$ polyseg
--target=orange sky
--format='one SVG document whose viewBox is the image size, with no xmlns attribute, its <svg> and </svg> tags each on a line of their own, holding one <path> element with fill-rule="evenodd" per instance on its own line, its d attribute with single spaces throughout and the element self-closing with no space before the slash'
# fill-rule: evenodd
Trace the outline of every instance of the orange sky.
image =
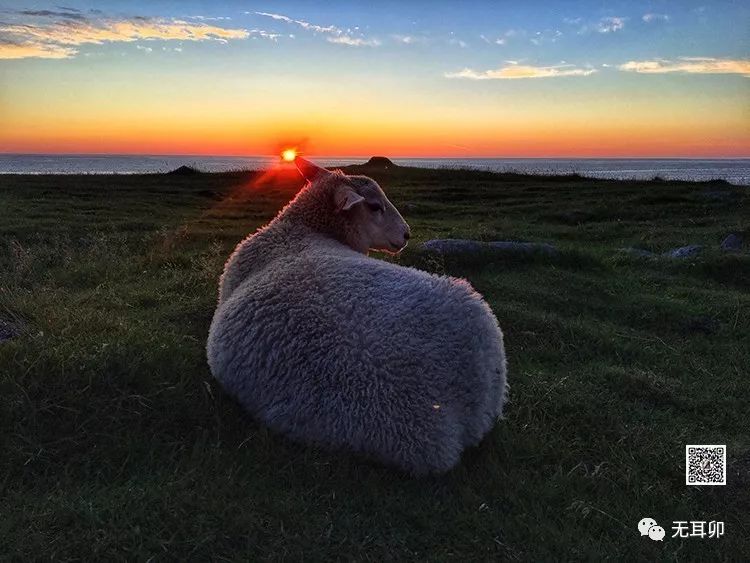
<svg viewBox="0 0 750 563">
<path fill-rule="evenodd" d="M 38 17 L 10 11 L 0 30 L 13 41 L 0 44 L 0 152 L 247 155 L 275 154 L 283 143 L 298 145 L 308 155 L 318 156 L 587 157 L 750 157 L 750 61 L 737 52 L 741 48 L 740 15 L 716 13 L 725 26 L 719 37 L 704 15 L 649 14 L 638 8 L 631 15 L 562 18 L 551 11 L 541 23 L 535 11 L 487 6 L 453 28 L 447 15 L 415 13 L 409 36 L 382 23 L 367 31 L 336 21 L 338 12 L 303 14 L 296 17 L 248 11 L 218 4 L 212 16 L 153 15 L 130 19 L 83 9 Z M 347 8 L 347 21 L 373 20 L 380 12 Z M 481 24 L 491 10 L 506 10 L 490 25 Z M 505 23 L 522 17 L 524 28 Z M 140 5 L 143 10 L 160 8 L 158 3 Z M 596 15 L 593 5 L 580 7 Z"/>
</svg>

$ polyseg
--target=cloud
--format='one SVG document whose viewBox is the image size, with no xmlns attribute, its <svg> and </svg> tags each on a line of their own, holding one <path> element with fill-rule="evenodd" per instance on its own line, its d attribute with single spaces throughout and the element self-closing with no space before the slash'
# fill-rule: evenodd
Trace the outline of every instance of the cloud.
<svg viewBox="0 0 750 563">
<path fill-rule="evenodd" d="M 76 49 L 59 45 L 33 42 L 16 42 L 9 40 L 0 38 L 0 59 L 16 59 L 33 58 L 62 59 L 69 58 L 73 56 L 77 53 Z"/>
<path fill-rule="evenodd" d="M 607 17 L 600 19 L 595 26 L 595 31 L 602 33 L 606 33 L 615 32 L 623 29 L 625 25 L 626 18 L 620 17 Z"/>
<path fill-rule="evenodd" d="M 506 45 L 510 38 L 525 36 L 526 32 L 524 30 L 510 29 L 494 39 L 488 37 L 484 35 L 480 35 L 480 39 L 482 39 L 486 44 Z"/>
<path fill-rule="evenodd" d="M 191 23 L 180 20 L 170 20 L 135 17 L 131 19 L 76 22 L 57 22 L 47 25 L 11 24 L 0 24 L 0 33 L 20 36 L 25 38 L 66 45 L 80 45 L 88 43 L 99 44 L 106 42 L 129 42 L 142 39 L 185 40 L 189 41 L 243 39 L 249 37 L 249 31 L 242 29 L 231 29 L 202 24 Z"/>
<path fill-rule="evenodd" d="M 534 45 L 540 45 L 544 43 L 553 43 L 557 41 L 563 35 L 561 31 L 557 30 L 547 30 L 536 32 L 530 40 Z"/>
<path fill-rule="evenodd" d="M 145 52 L 149 53 L 153 51 L 154 50 L 150 47 L 148 47 L 140 45 L 136 45 L 136 49 L 145 51 Z"/>
<path fill-rule="evenodd" d="M 479 35 L 480 39 L 484 42 L 488 44 L 505 45 L 507 42 L 506 38 L 502 37 L 499 37 L 495 39 L 491 39 L 482 34 Z"/>
<path fill-rule="evenodd" d="M 327 41 L 331 43 L 357 47 L 361 47 L 365 46 L 374 47 L 381 45 L 380 41 L 376 39 L 370 39 L 355 36 L 352 32 L 358 32 L 358 28 L 344 30 L 333 25 L 323 26 L 303 20 L 294 19 L 288 16 L 276 13 L 260 12 L 255 11 L 254 14 L 301 27 L 303 29 L 317 33 L 328 35 Z M 252 12 L 245 12 L 245 14 L 252 15 Z"/>
<path fill-rule="evenodd" d="M 138 16 L 123 19 L 103 18 L 65 18 L 57 20 L 60 12 L 38 11 L 31 17 L 44 17 L 47 21 L 27 23 L 0 23 L 0 59 L 37 57 L 38 58 L 67 58 L 75 56 L 78 52 L 77 47 L 86 44 L 102 44 L 106 42 L 131 42 L 141 40 L 224 41 L 247 38 L 251 35 L 247 30 L 226 28 L 205 24 L 173 19 L 153 18 Z M 19 15 L 30 16 L 19 11 Z"/>
<path fill-rule="evenodd" d="M 376 47 L 382 43 L 376 39 L 366 39 L 354 37 L 347 35 L 337 35 L 333 36 L 327 37 L 327 41 L 331 43 L 358 47 L 365 46 Z"/>
<path fill-rule="evenodd" d="M 649 74 L 676 73 L 699 74 L 737 74 L 750 78 L 750 60 L 736 59 L 720 59 L 708 57 L 682 57 L 675 61 L 659 59 L 653 60 L 630 61 L 618 66 L 619 70 Z"/>
<path fill-rule="evenodd" d="M 457 46 L 461 48 L 465 48 L 468 46 L 466 42 L 462 40 L 456 38 L 452 38 L 447 42 L 451 45 Z"/>
<path fill-rule="evenodd" d="M 285 36 L 279 33 L 271 32 L 261 29 L 252 29 L 248 31 L 252 38 L 258 38 L 258 37 L 276 42 L 280 38 Z M 289 33 L 288 37 L 293 39 L 295 37 Z"/>
<path fill-rule="evenodd" d="M 75 10 L 68 8 L 61 8 L 59 9 L 65 11 L 39 10 L 24 10 L 16 12 L 15 13 L 22 16 L 43 17 L 59 17 L 71 19 L 82 20 L 87 18 L 77 10 Z"/>
<path fill-rule="evenodd" d="M 328 26 L 321 26 L 302 20 L 296 20 L 284 15 L 264 12 L 253 12 L 256 14 L 262 16 L 271 18 L 275 20 L 297 25 L 307 30 L 319 33 L 343 34 L 344 31 L 332 25 Z M 249 12 L 244 12 L 247 14 L 252 14 Z"/>
<path fill-rule="evenodd" d="M 592 68 L 577 68 L 572 65 L 542 66 L 537 66 L 523 65 L 510 63 L 509 65 L 496 69 L 481 71 L 466 68 L 458 72 L 445 74 L 445 78 L 461 78 L 475 80 L 512 79 L 543 78 L 578 76 L 587 76 L 595 73 L 597 71 Z"/>
<path fill-rule="evenodd" d="M 397 42 L 406 45 L 425 44 L 429 41 L 427 38 L 422 36 L 404 35 L 392 35 L 393 40 Z"/>
<path fill-rule="evenodd" d="M 670 16 L 666 14 L 651 13 L 647 13 L 642 16 L 642 20 L 647 23 L 649 23 L 661 21 L 666 22 L 670 20 Z"/>
<path fill-rule="evenodd" d="M 192 16 L 184 16 L 188 19 L 194 19 L 202 21 L 228 21 L 232 19 L 231 17 L 227 16 L 213 16 L 215 17 L 209 16 L 196 15 Z"/>
</svg>

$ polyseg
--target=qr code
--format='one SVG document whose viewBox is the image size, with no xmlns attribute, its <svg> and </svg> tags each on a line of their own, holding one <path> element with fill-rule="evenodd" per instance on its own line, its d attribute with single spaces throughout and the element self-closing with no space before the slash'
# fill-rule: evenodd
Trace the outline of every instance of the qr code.
<svg viewBox="0 0 750 563">
<path fill-rule="evenodd" d="M 726 445 L 686 445 L 686 485 L 726 485 Z"/>
</svg>

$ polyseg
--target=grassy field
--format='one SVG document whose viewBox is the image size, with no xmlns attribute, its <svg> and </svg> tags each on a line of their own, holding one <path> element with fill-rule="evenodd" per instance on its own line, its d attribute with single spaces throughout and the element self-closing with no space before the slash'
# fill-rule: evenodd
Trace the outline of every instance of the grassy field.
<svg viewBox="0 0 750 563">
<path fill-rule="evenodd" d="M 750 314 L 750 254 L 722 254 L 717 246 L 727 232 L 750 234 L 749 191 L 719 183 L 624 182 L 413 169 L 372 172 L 411 225 L 414 240 L 398 262 L 469 279 L 491 304 L 505 333 L 512 395 L 506 417 L 479 447 L 466 453 L 460 466 L 447 475 L 416 480 L 356 457 L 297 445 L 266 431 L 241 411 L 210 378 L 204 348 L 223 262 L 242 237 L 270 219 L 301 185 L 296 176 L 261 177 L 253 173 L 122 176 L 0 176 L 0 350 L 0 559 L 123 560 L 351 559 L 366 560 L 737 560 L 750 552 Z M 557 257 L 501 257 L 488 255 L 446 259 L 419 253 L 420 241 L 445 237 L 552 242 L 562 251 Z M 689 443 L 729 445 L 727 487 L 687 487 L 684 482 L 684 446 Z M 726 527 L 722 539 L 670 538 L 675 520 L 722 520 Z M 694 259 L 640 259 L 617 251 L 631 246 L 660 251 L 692 243 L 706 245 L 706 251 Z M 640 537 L 635 524 L 648 515 L 668 530 L 663 543 Z"/>
</svg>

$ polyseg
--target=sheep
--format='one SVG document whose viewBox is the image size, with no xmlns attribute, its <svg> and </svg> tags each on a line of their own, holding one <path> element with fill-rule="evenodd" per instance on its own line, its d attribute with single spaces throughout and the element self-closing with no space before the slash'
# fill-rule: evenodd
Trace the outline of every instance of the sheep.
<svg viewBox="0 0 750 563">
<path fill-rule="evenodd" d="M 273 430 L 299 442 L 316 444 L 329 449 L 353 451 L 416 476 L 447 471 L 457 464 L 465 447 L 477 445 L 501 415 L 506 398 L 506 362 L 502 333 L 489 306 L 466 280 L 437 275 L 369 257 L 368 250 L 397 253 L 407 244 L 410 228 L 376 182 L 368 177 L 329 172 L 297 156 L 296 165 L 308 182 L 268 225 L 242 240 L 228 260 L 220 280 L 219 302 L 212 321 L 207 344 L 208 363 L 214 377 L 251 414 Z"/>
</svg>

